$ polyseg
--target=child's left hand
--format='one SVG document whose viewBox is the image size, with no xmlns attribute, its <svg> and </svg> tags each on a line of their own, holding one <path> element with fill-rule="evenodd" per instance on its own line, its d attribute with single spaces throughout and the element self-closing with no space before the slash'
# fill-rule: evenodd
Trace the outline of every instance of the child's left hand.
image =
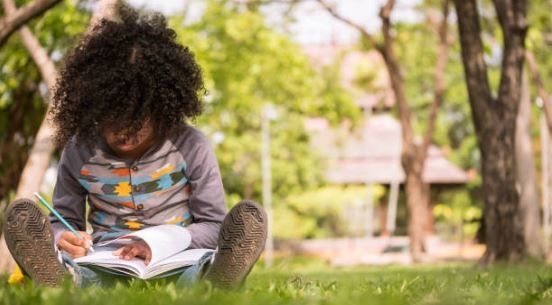
<svg viewBox="0 0 552 305">
<path fill-rule="evenodd" d="M 138 240 L 131 244 L 122 247 L 113 252 L 113 255 L 119 256 L 119 258 L 127 260 L 133 259 L 134 257 L 138 257 L 144 259 L 145 265 L 148 265 L 151 259 L 152 253 L 151 255 L 151 250 L 147 244 L 143 240 Z"/>
</svg>

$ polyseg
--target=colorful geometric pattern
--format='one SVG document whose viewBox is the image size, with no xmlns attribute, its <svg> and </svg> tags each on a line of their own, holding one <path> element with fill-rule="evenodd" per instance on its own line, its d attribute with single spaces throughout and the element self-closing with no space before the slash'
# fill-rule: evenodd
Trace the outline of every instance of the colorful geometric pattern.
<svg viewBox="0 0 552 305">
<path fill-rule="evenodd" d="M 78 178 L 79 183 L 88 191 L 88 200 L 91 206 L 89 220 L 95 231 L 106 232 L 118 232 L 141 229 L 148 226 L 163 224 L 176 224 L 184 226 L 190 224 L 193 220 L 189 212 L 188 201 L 190 194 L 190 188 L 185 174 L 186 164 L 180 153 L 169 153 L 165 156 L 149 162 L 131 164 L 106 162 L 100 158 L 84 164 L 81 169 Z"/>
</svg>

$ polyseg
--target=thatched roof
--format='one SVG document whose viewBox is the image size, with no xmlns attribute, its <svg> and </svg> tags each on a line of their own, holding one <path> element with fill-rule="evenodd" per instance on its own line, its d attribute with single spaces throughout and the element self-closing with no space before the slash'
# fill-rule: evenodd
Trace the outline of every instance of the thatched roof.
<svg viewBox="0 0 552 305">
<path fill-rule="evenodd" d="M 330 128 L 324 119 L 312 119 L 308 121 L 307 128 L 311 135 L 313 148 L 328 162 L 326 177 L 329 182 L 341 184 L 373 183 L 388 184 L 394 181 L 404 182 L 404 174 L 400 162 L 400 158 L 402 142 L 400 123 L 389 114 L 380 114 L 368 117 L 359 128 L 352 133 L 345 130 L 337 130 Z M 432 145 L 429 150 L 423 175 L 425 181 L 432 184 L 462 184 L 468 181 L 468 175 L 464 171 L 447 160 L 440 149 Z"/>
</svg>

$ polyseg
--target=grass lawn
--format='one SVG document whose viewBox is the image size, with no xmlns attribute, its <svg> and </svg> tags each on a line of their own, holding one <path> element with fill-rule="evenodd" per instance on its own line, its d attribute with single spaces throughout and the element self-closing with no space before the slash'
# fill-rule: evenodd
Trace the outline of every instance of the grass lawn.
<svg viewBox="0 0 552 305">
<path fill-rule="evenodd" d="M 215 291 L 205 284 L 200 284 L 191 289 L 177 289 L 171 284 L 154 284 L 135 281 L 129 285 L 118 284 L 110 289 L 91 288 L 81 289 L 73 287 L 69 282 L 61 288 L 39 288 L 28 282 L 23 285 L 10 286 L 6 282 L 6 276 L 0 278 L 0 304 L 6 305 L 19 304 L 50 304 L 54 305 L 71 304 L 91 304 L 106 305 L 129 304 L 214 304 L 218 305 L 235 304 L 388 304 L 552 304 L 552 268 L 545 266 L 528 266 L 496 267 L 485 270 L 477 269 L 470 265 L 450 265 L 403 267 L 363 267 L 334 269 L 316 261 L 295 259 L 290 261 L 281 261 L 273 268 L 268 270 L 259 265 L 252 272 L 244 289 L 238 292 L 227 292 Z"/>
</svg>

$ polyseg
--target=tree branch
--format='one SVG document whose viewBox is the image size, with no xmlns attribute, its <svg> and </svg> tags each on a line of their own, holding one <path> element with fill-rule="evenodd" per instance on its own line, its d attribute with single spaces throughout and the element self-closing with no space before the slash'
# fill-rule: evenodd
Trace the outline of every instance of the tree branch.
<svg viewBox="0 0 552 305">
<path fill-rule="evenodd" d="M 377 41 L 372 34 L 367 31 L 364 27 L 357 23 L 343 16 L 336 11 L 335 7 L 323 0 L 316 0 L 327 12 L 335 18 L 352 27 L 359 31 L 360 34 L 374 46 L 377 48 L 381 48 L 381 45 Z"/>
<path fill-rule="evenodd" d="M 2 46 L 12 34 L 27 22 L 32 19 L 40 15 L 50 8 L 62 0 L 35 0 L 11 13 L 7 13 L 4 17 L 0 19 L 0 46 Z"/>
<path fill-rule="evenodd" d="M 494 0 L 493 1 L 503 35 L 503 50 L 502 67 L 497 101 L 504 107 L 514 107 L 517 109 L 521 95 L 521 83 L 523 62 L 525 57 L 525 38 L 528 27 L 526 19 L 527 3 L 525 0 L 510 1 Z"/>
<path fill-rule="evenodd" d="M 395 97 L 398 109 L 402 132 L 403 144 L 403 148 L 409 152 L 405 155 L 413 156 L 414 140 L 411 122 L 411 112 L 406 99 L 403 76 L 395 54 L 393 49 L 394 41 L 391 32 L 392 26 L 390 20 L 391 12 L 395 4 L 395 0 L 388 0 L 385 5 L 381 8 L 379 15 L 382 21 L 382 25 L 383 43 L 378 42 L 373 35 L 360 25 L 349 19 L 344 17 L 337 12 L 336 9 L 323 0 L 316 0 L 323 8 L 335 18 L 358 30 L 361 35 L 371 43 L 382 56 L 385 62 L 391 84 Z"/>
<path fill-rule="evenodd" d="M 390 16 L 395 4 L 395 0 L 388 0 L 385 5 L 381 8 L 379 15 L 382 21 L 382 32 L 384 40 L 383 45 L 379 50 L 385 61 L 387 68 L 398 109 L 400 122 L 402 128 L 403 148 L 410 152 L 406 155 L 410 155 L 414 152 L 410 151 L 414 146 L 414 137 L 411 122 L 411 112 L 405 95 L 404 80 L 398 61 L 394 52 L 394 39 L 391 32 L 392 27 L 390 19 Z"/>
<path fill-rule="evenodd" d="M 477 5 L 475 0 L 454 0 L 458 22 L 464 70 L 472 113 L 474 120 L 475 128 L 478 133 L 482 132 L 484 126 L 479 126 L 487 122 L 492 122 L 491 118 L 487 117 L 490 112 L 486 109 L 492 109 L 493 100 L 488 79 L 486 64 L 484 58 L 483 44 L 480 36 L 481 30 L 479 19 L 479 14 L 477 10 Z"/>
<path fill-rule="evenodd" d="M 442 104 L 445 88 L 444 74 L 447 61 L 450 44 L 448 33 L 449 2 L 450 0 L 443 0 L 442 16 L 442 20 L 438 27 L 437 31 L 439 40 L 439 42 L 436 66 L 434 72 L 434 99 L 431 105 L 429 117 L 421 149 L 424 159 L 427 154 L 434 130 L 438 111 Z"/>
<path fill-rule="evenodd" d="M 534 56 L 530 51 L 525 51 L 525 58 L 528 64 L 529 69 L 531 73 L 531 77 L 536 87 L 538 96 L 542 99 L 544 111 L 548 127 L 552 130 L 552 101 L 548 93 L 545 88 L 536 63 Z"/>
</svg>

